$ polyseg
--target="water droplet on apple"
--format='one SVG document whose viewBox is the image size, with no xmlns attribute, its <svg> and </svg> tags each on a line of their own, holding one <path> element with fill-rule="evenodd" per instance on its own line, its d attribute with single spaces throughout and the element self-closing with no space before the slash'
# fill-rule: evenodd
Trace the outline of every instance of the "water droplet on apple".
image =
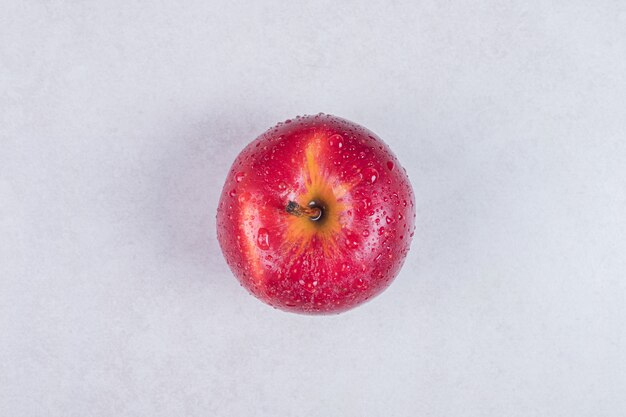
<svg viewBox="0 0 626 417">
<path fill-rule="evenodd" d="M 365 237 L 369 236 L 369 234 L 370 234 L 368 230 L 363 230 L 362 235 Z"/>
<path fill-rule="evenodd" d="M 354 282 L 354 287 L 358 289 L 365 289 L 368 287 L 366 281 L 361 278 L 357 278 Z"/>
<path fill-rule="evenodd" d="M 249 193 L 247 192 L 242 192 L 238 197 L 239 204 L 240 203 L 244 203 L 249 197 Z"/>
<path fill-rule="evenodd" d="M 387 165 L 386 163 L 388 169 L 390 170 L 388 171 L 392 171 L 394 168 L 394 163 L 391 161 L 387 161 Z"/>
<path fill-rule="evenodd" d="M 378 230 L 378 235 L 382 236 L 384 234 L 385 230 L 385 228 L 384 227 L 380 227 Z"/>
<path fill-rule="evenodd" d="M 386 219 L 385 218 L 387 224 L 391 224 L 393 221 L 393 219 L 387 216 Z"/>
<path fill-rule="evenodd" d="M 236 190 L 237 189 L 234 189 L 230 191 L 229 194 L 230 197 L 235 197 L 237 193 Z"/>
<path fill-rule="evenodd" d="M 269 249 L 269 234 L 267 229 L 265 228 L 261 228 L 258 230 L 257 239 L 257 244 L 261 249 L 265 250 Z"/>
<path fill-rule="evenodd" d="M 346 246 L 350 249 L 354 249 L 358 248 L 359 244 L 357 240 L 352 237 L 348 237 L 348 239 L 346 239 Z"/>
<path fill-rule="evenodd" d="M 281 191 L 286 189 L 287 187 L 286 183 L 282 181 L 278 184 L 278 189 L 281 190 Z"/>
<path fill-rule="evenodd" d="M 372 168 L 368 168 L 363 171 L 363 176 L 370 184 L 374 184 L 377 180 L 379 176 L 379 175 L 376 169 Z"/>
<path fill-rule="evenodd" d="M 343 147 L 343 137 L 339 134 L 335 134 L 329 137 L 329 144 L 332 146 L 334 146 L 340 149 Z"/>
<path fill-rule="evenodd" d="M 297 282 L 303 286 L 306 291 L 312 293 L 316 291 L 316 288 L 318 284 L 318 281 L 312 278 L 307 278 L 305 279 L 301 279 Z"/>
</svg>

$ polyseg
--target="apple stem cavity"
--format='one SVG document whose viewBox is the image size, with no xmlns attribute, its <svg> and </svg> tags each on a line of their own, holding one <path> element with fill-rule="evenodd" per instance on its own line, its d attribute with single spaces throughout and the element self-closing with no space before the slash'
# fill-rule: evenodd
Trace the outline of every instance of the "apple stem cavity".
<svg viewBox="0 0 626 417">
<path fill-rule="evenodd" d="M 285 208 L 288 213 L 299 217 L 308 216 L 311 221 L 317 221 L 321 219 L 323 212 L 321 208 L 315 205 L 312 205 L 308 207 L 304 207 L 293 201 L 289 201 Z"/>
</svg>

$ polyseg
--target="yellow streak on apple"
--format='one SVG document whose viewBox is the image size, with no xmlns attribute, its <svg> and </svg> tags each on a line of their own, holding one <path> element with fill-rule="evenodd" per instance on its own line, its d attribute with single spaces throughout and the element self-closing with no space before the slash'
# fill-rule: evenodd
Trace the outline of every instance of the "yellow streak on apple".
<svg viewBox="0 0 626 417">
<path fill-rule="evenodd" d="M 331 256 L 337 249 L 337 238 L 342 228 L 343 222 L 343 214 L 347 207 L 343 199 L 347 192 L 351 188 L 351 184 L 341 183 L 338 179 L 331 177 L 328 171 L 318 158 L 323 157 L 324 153 L 323 137 L 316 135 L 311 138 L 306 148 L 302 176 L 305 180 L 305 192 L 296 197 L 296 202 L 302 206 L 308 206 L 311 201 L 318 200 L 325 204 L 325 220 L 322 224 L 311 221 L 308 217 L 289 216 L 286 236 L 287 241 L 296 245 L 296 256 L 300 255 L 311 244 L 313 239 L 320 239 L 325 256 Z"/>
</svg>

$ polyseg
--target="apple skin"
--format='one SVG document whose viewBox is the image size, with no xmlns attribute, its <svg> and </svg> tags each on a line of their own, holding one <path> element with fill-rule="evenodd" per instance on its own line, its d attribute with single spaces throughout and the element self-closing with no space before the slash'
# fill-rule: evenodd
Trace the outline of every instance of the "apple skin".
<svg viewBox="0 0 626 417">
<path fill-rule="evenodd" d="M 270 305 L 286 311 L 307 314 L 331 314 L 346 311 L 372 298 L 387 288 L 398 273 L 407 255 L 414 232 L 415 205 L 413 191 L 405 170 L 385 143 L 372 132 L 352 122 L 331 115 L 319 114 L 285 121 L 268 130 L 251 143 L 238 155 L 229 172 L 220 199 L 217 215 L 218 240 L 228 265 L 244 287 L 255 296 Z M 290 201 L 305 207 L 310 203 L 323 210 L 322 218 L 316 222 L 306 215 L 298 216 L 285 210 Z"/>
</svg>

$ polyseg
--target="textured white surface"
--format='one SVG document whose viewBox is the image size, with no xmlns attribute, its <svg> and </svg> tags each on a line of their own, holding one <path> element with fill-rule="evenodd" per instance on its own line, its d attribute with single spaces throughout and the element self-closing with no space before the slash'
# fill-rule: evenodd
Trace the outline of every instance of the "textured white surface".
<svg viewBox="0 0 626 417">
<path fill-rule="evenodd" d="M 626 407 L 626 9 L 624 1 L 499 2 L 389 1 L 380 2 L 116 1 L 86 2 L 3 0 L 0 21 L 0 416 L 359 416 L 624 416 Z M 272 310 L 244 292 L 229 272 L 216 243 L 214 219 L 219 192 L 231 161 L 245 144 L 274 123 L 299 114 L 323 111 L 345 117 L 376 131 L 394 149 L 409 172 L 418 202 L 417 232 L 408 261 L 393 285 L 379 298 L 349 313 L 332 317 L 305 317 Z"/>
</svg>

